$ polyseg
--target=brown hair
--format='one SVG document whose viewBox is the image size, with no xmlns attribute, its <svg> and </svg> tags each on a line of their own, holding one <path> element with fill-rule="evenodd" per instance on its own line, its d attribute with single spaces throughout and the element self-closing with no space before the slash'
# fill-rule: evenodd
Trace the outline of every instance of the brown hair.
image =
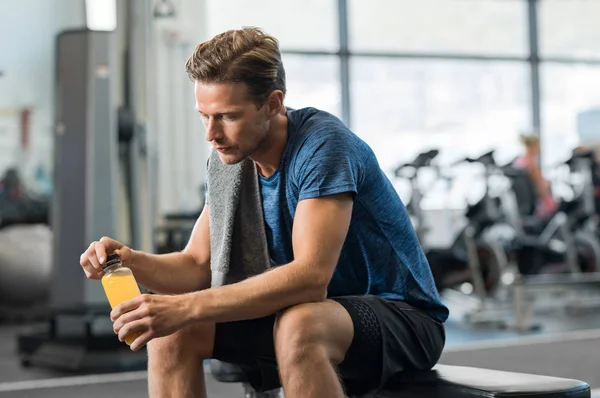
<svg viewBox="0 0 600 398">
<path fill-rule="evenodd" d="M 540 140 L 538 135 L 535 133 L 525 133 L 519 135 L 519 139 L 521 143 L 522 144 L 527 147 L 537 144 L 539 144 Z"/>
<path fill-rule="evenodd" d="M 279 48 L 279 43 L 276 38 L 265 33 L 261 29 L 254 27 L 245 27 L 238 30 L 230 30 L 222 33 L 205 42 L 200 43 L 186 63 L 186 72 L 191 80 L 206 83 L 244 83 L 248 88 L 250 98 L 259 108 L 274 90 L 281 90 L 285 97 L 286 89 L 285 73 Z"/>
</svg>

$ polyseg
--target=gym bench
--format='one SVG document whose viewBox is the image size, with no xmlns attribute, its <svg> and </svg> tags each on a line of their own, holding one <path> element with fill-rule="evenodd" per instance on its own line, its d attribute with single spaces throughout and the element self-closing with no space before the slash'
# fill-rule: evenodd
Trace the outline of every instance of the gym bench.
<svg viewBox="0 0 600 398">
<path fill-rule="evenodd" d="M 391 382 L 385 389 L 373 398 L 459 398 L 476 397 L 563 398 L 589 398 L 591 394 L 590 386 L 586 383 L 578 380 L 477 368 L 458 366 L 438 365 L 429 371 L 407 372 Z M 214 378 L 219 381 L 245 383 L 244 377 L 240 371 L 235 365 L 211 359 L 211 371 Z M 263 397 L 270 397 L 274 395 L 264 394 Z M 256 394 L 256 398 L 260 398 L 262 394 Z"/>
</svg>

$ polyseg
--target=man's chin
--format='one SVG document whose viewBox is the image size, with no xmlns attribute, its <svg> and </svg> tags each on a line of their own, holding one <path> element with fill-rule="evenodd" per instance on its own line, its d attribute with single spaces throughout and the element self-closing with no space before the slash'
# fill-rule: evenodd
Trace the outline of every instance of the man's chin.
<svg viewBox="0 0 600 398">
<path fill-rule="evenodd" d="M 238 155 L 231 154 L 227 154 L 219 153 L 219 157 L 222 163 L 226 164 L 227 165 L 234 165 L 239 163 L 245 159 L 245 158 Z"/>
</svg>

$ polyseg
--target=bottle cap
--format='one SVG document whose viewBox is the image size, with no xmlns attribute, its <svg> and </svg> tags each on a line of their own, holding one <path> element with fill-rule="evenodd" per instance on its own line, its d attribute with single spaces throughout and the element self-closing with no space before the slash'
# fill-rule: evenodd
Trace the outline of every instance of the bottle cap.
<svg viewBox="0 0 600 398">
<path fill-rule="evenodd" d="M 102 270 L 103 270 L 113 265 L 120 263 L 120 258 L 119 254 L 115 253 L 111 253 L 113 254 L 108 255 L 105 263 L 103 264 L 102 265 Z"/>
</svg>

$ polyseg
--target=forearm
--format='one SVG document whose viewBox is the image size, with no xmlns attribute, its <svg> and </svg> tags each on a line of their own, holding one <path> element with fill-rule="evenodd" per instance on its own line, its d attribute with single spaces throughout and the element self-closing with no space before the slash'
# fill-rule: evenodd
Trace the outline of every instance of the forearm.
<svg viewBox="0 0 600 398">
<path fill-rule="evenodd" d="M 191 293 L 189 302 L 194 321 L 224 322 L 258 318 L 276 313 L 284 309 L 301 303 L 321 301 L 326 298 L 326 282 L 311 273 L 301 264 L 292 262 L 259 275 L 234 284 L 212 289 Z"/>
<path fill-rule="evenodd" d="M 132 258 L 128 265 L 132 270 L 137 282 L 149 290 L 159 294 L 182 294 L 208 288 L 210 285 L 210 268 L 208 264 L 198 264 L 191 255 L 183 252 L 177 252 L 166 254 L 157 255 L 138 251 L 132 251 Z"/>
</svg>

